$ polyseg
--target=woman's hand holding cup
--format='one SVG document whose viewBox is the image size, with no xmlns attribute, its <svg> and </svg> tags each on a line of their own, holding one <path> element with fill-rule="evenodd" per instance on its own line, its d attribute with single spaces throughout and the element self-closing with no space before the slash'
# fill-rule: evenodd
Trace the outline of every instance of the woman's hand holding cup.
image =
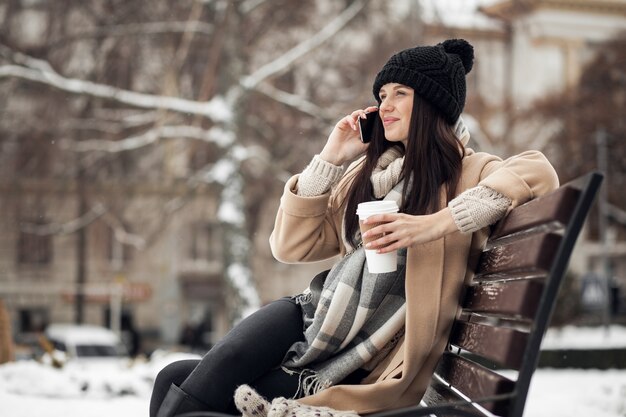
<svg viewBox="0 0 626 417">
<path fill-rule="evenodd" d="M 449 208 L 445 208 L 435 213 L 426 215 L 411 215 L 400 213 L 379 214 L 371 216 L 364 220 L 364 224 L 367 229 L 362 238 L 366 242 L 365 249 L 375 250 L 379 253 L 386 253 L 403 248 L 413 247 L 417 245 L 437 240 L 450 233 L 459 232 Z"/>
</svg>

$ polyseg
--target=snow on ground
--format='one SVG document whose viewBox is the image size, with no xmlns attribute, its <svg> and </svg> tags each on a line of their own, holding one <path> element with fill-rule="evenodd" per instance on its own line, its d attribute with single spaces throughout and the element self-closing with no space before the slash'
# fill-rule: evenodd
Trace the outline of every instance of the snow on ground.
<svg viewBox="0 0 626 417">
<path fill-rule="evenodd" d="M 182 353 L 166 353 L 157 351 L 152 356 L 150 361 L 132 363 L 126 360 L 92 360 L 80 362 L 69 362 L 61 369 L 56 369 L 47 364 L 34 361 L 20 361 L 0 366 L 0 417 L 131 417 L 148 416 L 148 405 L 153 382 L 158 372 L 169 363 L 178 360 L 200 357 L 199 356 Z"/>
<path fill-rule="evenodd" d="M 603 349 L 626 348 L 626 327 L 614 325 L 603 327 L 584 327 L 566 326 L 562 328 L 551 328 L 547 331 L 542 343 L 542 349 L 547 350 L 570 349 Z"/>
<path fill-rule="evenodd" d="M 0 366 L 0 417 L 148 417 L 148 406 L 153 380 L 159 370 L 172 361 L 196 356 L 178 353 L 156 352 L 149 362 L 130 364 L 124 362 L 112 364 L 95 363 L 83 364 L 68 364 L 61 371 L 33 361 L 21 361 Z M 626 369 L 616 370 L 540 369 L 534 374 L 526 406 L 525 417 L 571 417 L 575 416 L 626 417 Z M 626 327 L 611 326 L 610 328 L 581 328 L 567 327 L 560 330 L 550 330 L 544 341 L 544 348 L 565 348 L 584 349 L 604 347 L 626 347 Z"/>
<path fill-rule="evenodd" d="M 575 370 L 571 369 L 561 370 L 539 369 L 534 374 L 524 414 L 525 417 L 575 417 L 579 416 L 592 417 L 626 417 L 626 370 L 610 370 L 606 371 L 592 370 Z"/>
<path fill-rule="evenodd" d="M 525 417 L 571 417 L 582 416 L 605 417 L 626 417 L 626 370 L 597 371 L 540 369 L 535 373 L 526 406 Z M 99 396 L 93 395 L 56 397 L 32 394 L 28 395 L 11 393 L 0 385 L 0 416 L 5 417 L 127 417 L 148 417 L 149 394 L 118 396 Z M 33 387 L 37 385 L 38 381 L 31 381 Z M 0 378 L 4 377 L 5 373 L 3 369 Z"/>
</svg>

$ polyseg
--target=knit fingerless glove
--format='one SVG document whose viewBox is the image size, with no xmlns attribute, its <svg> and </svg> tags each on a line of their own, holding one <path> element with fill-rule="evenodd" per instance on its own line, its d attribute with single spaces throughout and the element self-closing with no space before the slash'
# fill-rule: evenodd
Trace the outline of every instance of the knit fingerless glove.
<svg viewBox="0 0 626 417">
<path fill-rule="evenodd" d="M 496 222 L 502 218 L 506 213 L 511 204 L 511 199 L 488 187 L 482 186 L 477 186 L 465 191 L 449 202 L 448 207 L 449 207 L 455 223 L 459 230 L 463 233 L 472 233 Z"/>
<path fill-rule="evenodd" d="M 319 196 L 329 191 L 331 187 L 337 183 L 341 177 L 343 170 L 343 166 L 337 166 L 321 159 L 319 155 L 315 155 L 312 161 L 298 177 L 298 184 L 297 195 L 306 197 Z"/>
</svg>

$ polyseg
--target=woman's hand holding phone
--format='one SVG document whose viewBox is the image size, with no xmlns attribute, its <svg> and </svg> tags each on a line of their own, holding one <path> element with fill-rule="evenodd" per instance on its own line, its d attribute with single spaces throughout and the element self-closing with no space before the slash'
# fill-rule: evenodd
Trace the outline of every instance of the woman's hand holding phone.
<svg viewBox="0 0 626 417">
<path fill-rule="evenodd" d="M 380 118 L 378 111 L 367 112 L 366 117 L 359 117 L 358 119 L 360 136 L 360 140 L 364 143 L 369 143 L 372 139 L 376 123 Z"/>
<path fill-rule="evenodd" d="M 369 144 L 361 142 L 361 135 L 358 121 L 359 117 L 365 119 L 367 113 L 374 112 L 378 110 L 374 105 L 363 109 L 356 110 L 343 118 L 337 122 L 326 143 L 320 155 L 322 159 L 335 165 L 342 165 L 346 162 L 354 159 L 365 152 Z"/>
</svg>

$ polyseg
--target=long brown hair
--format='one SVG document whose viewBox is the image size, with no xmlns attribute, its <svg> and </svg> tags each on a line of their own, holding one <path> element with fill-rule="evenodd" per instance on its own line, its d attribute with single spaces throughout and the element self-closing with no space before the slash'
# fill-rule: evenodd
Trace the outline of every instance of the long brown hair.
<svg viewBox="0 0 626 417">
<path fill-rule="evenodd" d="M 440 209 L 439 197 L 441 186 L 446 187 L 448 202 L 453 198 L 460 179 L 464 149 L 460 144 L 454 132 L 453 126 L 448 123 L 435 108 L 415 94 L 401 178 L 413 180 L 404 182 L 403 196 L 400 212 L 415 215 L 420 215 L 434 213 Z M 357 216 L 349 213 L 356 213 L 357 205 L 362 202 L 374 200 L 373 189 L 370 178 L 380 156 L 392 146 L 405 146 L 385 140 L 383 124 L 378 120 L 374 130 L 371 143 L 366 152 L 366 157 L 349 189 L 344 222 L 345 238 L 355 248 L 358 244 L 356 234 L 359 228 Z"/>
</svg>

